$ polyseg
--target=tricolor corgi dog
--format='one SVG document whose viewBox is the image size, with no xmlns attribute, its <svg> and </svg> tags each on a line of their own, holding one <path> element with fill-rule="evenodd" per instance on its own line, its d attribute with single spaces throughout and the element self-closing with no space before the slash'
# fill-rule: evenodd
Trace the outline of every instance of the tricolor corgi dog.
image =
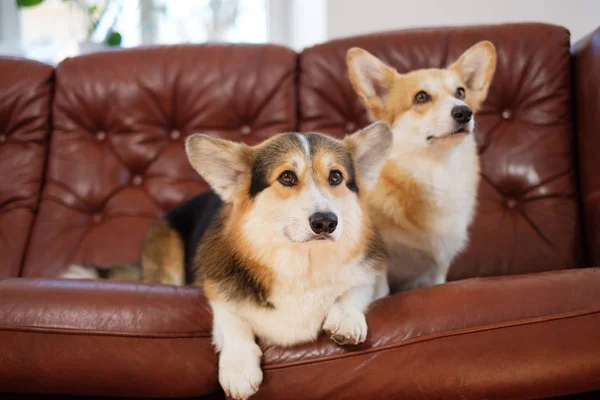
<svg viewBox="0 0 600 400">
<path fill-rule="evenodd" d="M 340 140 L 317 134 L 283 133 L 253 147 L 197 134 L 186 140 L 186 152 L 192 166 L 210 185 L 212 190 L 199 195 L 172 210 L 149 229 L 142 248 L 142 279 L 147 282 L 181 285 L 189 283 L 201 286 L 214 313 L 213 342 L 219 354 L 219 381 L 226 394 L 236 399 L 246 399 L 257 391 L 262 380 L 261 351 L 255 340 L 285 346 L 314 340 L 324 330 L 338 344 L 359 344 L 367 338 L 367 326 L 364 313 L 372 301 L 388 294 L 386 274 L 387 256 L 384 244 L 368 216 L 366 195 L 376 184 L 392 144 L 392 134 L 388 124 L 379 122 Z M 99 278 L 97 269 L 73 266 L 63 277 Z M 132 278 L 124 272 L 131 268 L 118 268 L 102 273 L 105 278 Z"/>
<path fill-rule="evenodd" d="M 468 229 L 473 219 L 479 180 L 479 160 L 473 132 L 475 126 L 474 115 L 486 98 L 496 67 L 496 50 L 490 42 L 484 41 L 471 47 L 446 69 L 424 69 L 401 74 L 363 49 L 353 48 L 347 52 L 347 64 L 352 85 L 372 119 L 386 121 L 392 126 L 393 142 L 391 154 L 374 189 L 368 196 L 369 211 L 385 242 L 389 255 L 389 283 L 393 292 L 444 283 L 452 261 L 466 246 L 468 239 Z"/>
</svg>

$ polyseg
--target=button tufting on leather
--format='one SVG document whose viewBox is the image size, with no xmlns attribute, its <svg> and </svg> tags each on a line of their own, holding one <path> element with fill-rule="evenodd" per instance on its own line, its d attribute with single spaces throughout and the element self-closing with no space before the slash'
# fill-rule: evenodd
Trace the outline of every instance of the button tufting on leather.
<svg viewBox="0 0 600 400">
<path fill-rule="evenodd" d="M 241 128 L 241 134 L 245 136 L 250 135 L 252 133 L 252 129 L 251 126 L 247 125 L 243 125 Z"/>
<path fill-rule="evenodd" d="M 102 222 L 103 217 L 102 216 L 101 214 L 94 214 L 92 218 L 92 219 L 94 223 L 98 223 Z"/>
<path fill-rule="evenodd" d="M 355 123 L 350 121 L 349 123 L 348 121 L 345 127 L 345 128 L 347 132 L 352 132 L 356 129 L 356 125 Z"/>
<path fill-rule="evenodd" d="M 181 136 L 181 134 L 179 130 L 175 129 L 171 131 L 169 137 L 173 140 L 178 140 Z"/>
<path fill-rule="evenodd" d="M 507 208 L 512 209 L 516 208 L 518 203 L 516 199 L 512 198 L 510 198 L 506 200 L 506 204 Z"/>
<path fill-rule="evenodd" d="M 96 133 L 96 140 L 99 141 L 103 141 L 106 137 L 106 133 L 104 131 L 100 131 Z"/>
<path fill-rule="evenodd" d="M 512 117 L 512 112 L 509 110 L 507 109 L 503 111 L 501 115 L 503 119 L 511 119 Z"/>
<path fill-rule="evenodd" d="M 7 138 L 6 135 L 2 134 L 0 134 L 0 143 L 2 143 L 6 142 Z"/>
<path fill-rule="evenodd" d="M 158 216 L 196 194 L 207 189 L 207 185 L 188 163 L 183 142 L 189 134 L 201 132 L 254 143 L 278 132 L 295 130 L 297 115 L 295 75 L 299 57 L 296 52 L 278 45 L 241 46 L 231 53 L 228 46 L 202 46 L 150 48 L 110 55 L 105 54 L 94 59 L 78 58 L 54 68 L 30 62 L 33 74 L 26 73 L 0 59 L 1 82 L 0 93 L 12 87 L 10 81 L 16 77 L 14 97 L 0 99 L 0 134 L 8 134 L 8 143 L 0 146 L 0 208 L 4 208 L 4 189 L 19 194 L 15 204 L 37 212 L 37 204 L 42 202 L 38 226 L 31 222 L 32 214 L 13 206 L 12 197 L 7 205 L 15 210 L 24 236 L 16 236 L 9 249 L 16 254 L 14 259 L 6 259 L 2 238 L 8 232 L 0 230 L 0 277 L 18 275 L 26 250 L 27 236 L 31 235 L 32 256 L 22 268 L 25 276 L 56 276 L 62 273 L 64 257 L 85 257 L 89 263 L 116 263 L 138 259 L 140 244 L 146 232 L 149 216 Z M 95 236 L 87 241 L 84 231 L 79 235 L 67 233 L 78 223 L 82 211 L 89 208 L 82 216 Z M 105 95 L 109 91 L 112 102 L 123 103 L 124 107 L 112 110 L 107 122 Z M 29 143 L 16 151 L 3 152 L 14 141 Z M 3 171 L 3 167 L 19 167 L 15 178 Z M 99 226 L 93 223 L 93 215 L 99 212 L 104 216 Z M 52 195 L 38 199 L 42 184 Z M 168 74 L 160 75 L 166 59 L 170 60 Z M 6 180 L 15 180 L 23 187 L 6 186 Z M 73 211 L 61 213 L 60 218 L 53 217 L 57 208 Z M 236 87 L 236 94 L 233 99 L 226 89 Z M 103 141 L 96 140 L 100 131 L 106 133 Z M 11 111 L 24 119 L 12 119 Z M 52 78 L 55 73 L 62 78 L 55 82 Z M 46 162 L 51 166 L 46 173 L 43 168 Z M 15 125 L 5 126 L 5 121 L 14 121 Z M 21 195 L 30 197 L 27 203 L 23 202 Z M 59 128 L 51 130 L 50 121 Z M 25 103 L 28 107 L 12 107 Z M 52 140 L 45 141 L 51 131 Z M 19 160 L 21 152 L 28 155 Z M 72 252 L 64 256 L 65 248 Z M 251 90 L 255 85 L 261 90 Z"/>
<path fill-rule="evenodd" d="M 139 175 L 137 175 L 133 177 L 132 182 L 134 185 L 138 186 L 142 184 L 143 182 L 143 177 Z"/>
</svg>

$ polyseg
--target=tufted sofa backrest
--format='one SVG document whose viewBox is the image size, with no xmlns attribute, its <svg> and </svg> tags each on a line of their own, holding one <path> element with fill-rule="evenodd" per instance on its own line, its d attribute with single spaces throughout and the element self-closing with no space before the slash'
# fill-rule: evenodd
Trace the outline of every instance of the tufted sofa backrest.
<svg viewBox="0 0 600 400">
<path fill-rule="evenodd" d="M 190 166 L 184 152 L 184 140 L 188 135 L 201 132 L 254 144 L 277 132 L 294 130 L 296 122 L 295 85 L 296 53 L 283 47 L 244 45 L 205 45 L 201 46 L 175 46 L 93 54 L 64 61 L 56 70 L 56 86 L 53 108 L 53 124 L 46 184 L 23 271 L 23 276 L 55 276 L 69 263 L 91 263 L 102 265 L 138 260 L 143 236 L 150 223 L 173 206 L 207 187 Z"/>
<path fill-rule="evenodd" d="M 0 93 L 10 93 L 0 99 L 0 132 L 12 148 L 0 142 L 0 247 L 7 243 L 0 255 L 0 276 L 54 276 L 69 263 L 91 263 L 101 265 L 138 261 L 142 239 L 149 224 L 169 208 L 207 187 L 190 167 L 184 154 L 183 139 L 193 133 L 202 132 L 254 144 L 282 130 L 319 131 L 339 136 L 368 124 L 367 116 L 350 85 L 344 61 L 347 48 L 361 46 L 402 72 L 424 67 L 444 67 L 477 41 L 490 40 L 497 46 L 499 63 L 489 96 L 477 118 L 477 139 L 482 160 L 482 181 L 479 193 L 479 205 L 468 249 L 454 263 L 450 279 L 543 271 L 583 266 L 583 243 L 575 164 L 569 36 L 564 28 L 540 24 L 518 24 L 514 25 L 412 30 L 338 40 L 310 48 L 299 54 L 282 47 L 267 45 L 205 45 L 160 47 L 103 53 L 67 59 L 53 72 L 50 67 L 18 60 L 18 69 L 7 60 L 0 60 Z"/>
</svg>

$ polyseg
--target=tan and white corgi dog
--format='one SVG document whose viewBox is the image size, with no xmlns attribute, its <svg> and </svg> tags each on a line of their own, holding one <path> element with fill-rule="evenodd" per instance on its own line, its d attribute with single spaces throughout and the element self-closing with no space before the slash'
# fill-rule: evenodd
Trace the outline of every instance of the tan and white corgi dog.
<svg viewBox="0 0 600 400">
<path fill-rule="evenodd" d="M 340 141 L 317 134 L 280 134 L 254 147 L 197 134 L 187 138 L 186 151 L 193 168 L 210 184 L 212 190 L 199 195 L 172 210 L 149 229 L 142 248 L 142 277 L 144 281 L 179 285 L 190 283 L 202 287 L 213 311 L 213 342 L 219 354 L 219 381 L 225 392 L 234 399 L 246 399 L 257 391 L 262 380 L 261 350 L 254 339 L 285 346 L 314 340 L 324 330 L 339 344 L 359 344 L 367 338 L 367 326 L 364 313 L 372 301 L 388 294 L 386 274 L 387 256 L 384 245 L 367 212 L 366 194 L 374 187 L 391 148 L 392 134 L 388 123 L 376 123 Z M 73 265 L 63 277 L 132 279 L 131 268 L 123 267 L 98 273 L 97 269 Z"/>
<path fill-rule="evenodd" d="M 389 279 L 392 292 L 444 283 L 452 260 L 467 246 L 468 230 L 474 215 L 479 179 L 479 160 L 473 132 L 475 126 L 474 115 L 486 98 L 496 67 L 496 50 L 490 42 L 484 41 L 471 47 L 446 69 L 423 69 L 401 74 L 363 49 L 353 48 L 347 52 L 347 64 L 352 85 L 372 119 L 386 121 L 392 126 L 393 136 L 392 151 L 378 182 L 368 199 L 371 215 L 384 240 L 389 254 Z"/>
</svg>

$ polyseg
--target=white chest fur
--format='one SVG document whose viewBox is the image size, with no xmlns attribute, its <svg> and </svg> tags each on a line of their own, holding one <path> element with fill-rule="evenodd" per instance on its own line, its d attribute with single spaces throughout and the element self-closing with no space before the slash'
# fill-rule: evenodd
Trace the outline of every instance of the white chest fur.
<svg viewBox="0 0 600 400">
<path fill-rule="evenodd" d="M 247 304 L 241 306 L 238 312 L 251 326 L 258 338 L 269 343 L 284 345 L 314 340 L 319 335 L 325 318 L 337 298 L 353 287 L 375 283 L 375 276 L 364 263 L 361 257 L 341 266 L 328 256 L 319 259 L 318 255 L 304 257 L 297 254 L 283 253 L 275 255 L 277 268 L 277 278 L 268 300 L 275 306 L 271 309 Z"/>
<path fill-rule="evenodd" d="M 421 156 L 396 156 L 391 159 L 397 160 L 397 167 L 407 172 L 423 189 L 427 210 L 425 215 L 426 221 L 421 221 L 423 229 L 415 230 L 406 227 L 390 226 L 383 227 L 382 234 L 390 255 L 389 266 L 389 275 L 390 283 L 396 290 L 427 286 L 445 282 L 447 271 L 453 259 L 466 246 L 468 238 L 468 228 L 472 221 L 475 209 L 479 172 L 478 159 L 476 155 L 474 141 L 469 137 L 442 160 Z M 401 160 L 410 160 L 409 164 Z"/>
</svg>

